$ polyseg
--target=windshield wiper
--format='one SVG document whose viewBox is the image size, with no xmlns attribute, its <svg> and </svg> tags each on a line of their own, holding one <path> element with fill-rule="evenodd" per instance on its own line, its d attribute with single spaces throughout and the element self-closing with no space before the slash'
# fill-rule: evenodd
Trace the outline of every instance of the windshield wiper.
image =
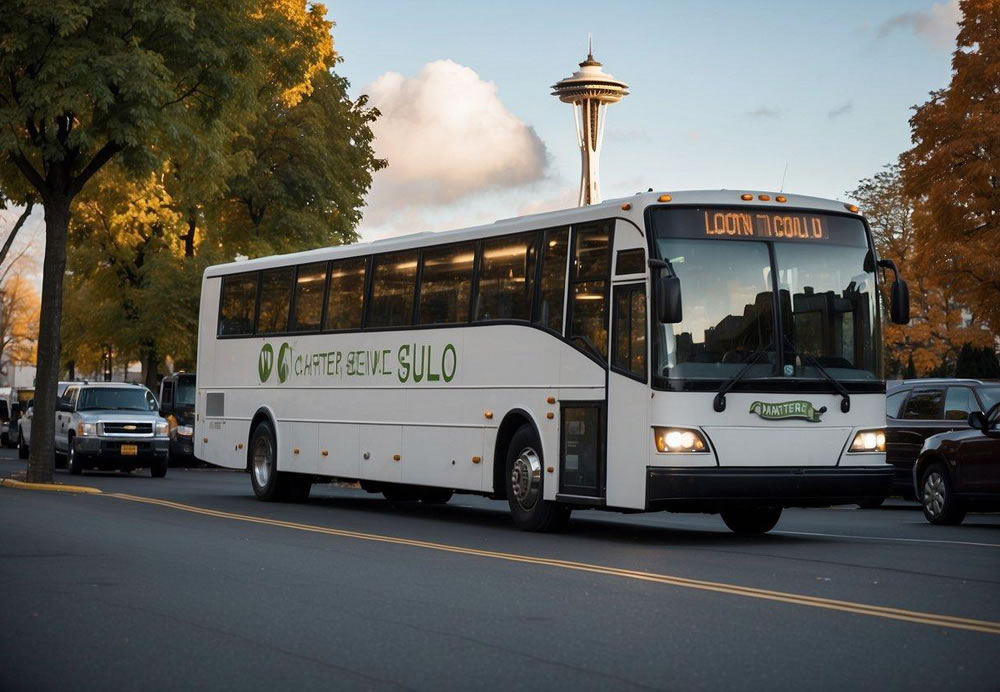
<svg viewBox="0 0 1000 692">
<path fill-rule="evenodd" d="M 723 412 L 726 408 L 726 393 L 730 391 L 768 351 L 769 347 L 752 352 L 748 360 L 742 369 L 738 373 L 723 384 L 714 398 L 713 403 L 713 407 L 716 412 Z"/>
<path fill-rule="evenodd" d="M 849 413 L 851 404 L 849 392 L 839 381 L 826 371 L 816 358 L 808 354 L 803 353 L 799 353 L 789 337 L 785 334 L 785 339 L 786 345 L 809 365 L 813 367 L 827 380 L 831 383 L 836 391 L 841 395 L 842 399 L 840 408 L 843 413 Z"/>
</svg>

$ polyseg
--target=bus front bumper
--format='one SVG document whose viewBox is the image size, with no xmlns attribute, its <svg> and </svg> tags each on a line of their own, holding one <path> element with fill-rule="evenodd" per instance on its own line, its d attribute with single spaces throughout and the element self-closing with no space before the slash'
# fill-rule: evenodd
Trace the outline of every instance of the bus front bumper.
<svg viewBox="0 0 1000 692">
<path fill-rule="evenodd" d="M 887 497 L 895 469 L 889 465 L 873 467 L 724 467 L 702 468 L 647 467 L 646 492 L 646 509 L 691 512 L 715 512 L 735 506 L 779 505 L 783 507 L 825 507 L 834 505 L 863 503 Z"/>
</svg>

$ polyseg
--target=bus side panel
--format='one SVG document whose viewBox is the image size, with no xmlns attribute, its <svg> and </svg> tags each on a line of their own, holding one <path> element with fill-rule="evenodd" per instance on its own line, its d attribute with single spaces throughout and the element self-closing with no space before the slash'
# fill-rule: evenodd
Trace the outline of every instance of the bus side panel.
<svg viewBox="0 0 1000 692">
<path fill-rule="evenodd" d="M 322 475 L 334 477 L 351 478 L 360 478 L 360 453 L 359 426 L 354 424 L 324 423 L 319 426 L 319 444 L 321 456 L 317 473 Z M 325 451 L 326 456 L 322 456 Z"/>
<path fill-rule="evenodd" d="M 482 458 L 483 432 L 482 428 L 448 428 L 425 426 L 407 426 L 403 431 L 403 446 L 407 454 L 401 461 L 402 482 L 407 483 L 479 491 L 483 484 Z"/>
</svg>

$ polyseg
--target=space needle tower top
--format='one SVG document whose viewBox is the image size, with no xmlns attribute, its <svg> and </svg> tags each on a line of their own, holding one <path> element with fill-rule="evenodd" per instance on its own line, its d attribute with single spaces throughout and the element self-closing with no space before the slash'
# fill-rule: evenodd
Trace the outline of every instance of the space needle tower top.
<svg viewBox="0 0 1000 692">
<path fill-rule="evenodd" d="M 573 105 L 582 165 L 579 206 L 601 202 L 598 167 L 608 105 L 616 103 L 629 94 L 628 85 L 602 70 L 602 64 L 594 59 L 590 46 L 587 59 L 579 65 L 580 69 L 552 86 L 552 94 L 562 101 Z"/>
</svg>

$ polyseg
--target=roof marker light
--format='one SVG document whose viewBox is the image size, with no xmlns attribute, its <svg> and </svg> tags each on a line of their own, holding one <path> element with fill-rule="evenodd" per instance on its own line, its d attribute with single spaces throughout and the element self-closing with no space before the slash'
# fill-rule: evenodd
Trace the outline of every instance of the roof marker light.
<svg viewBox="0 0 1000 692">
<path fill-rule="evenodd" d="M 783 203 L 787 201 L 786 197 L 782 195 L 778 195 L 775 199 L 776 202 Z"/>
<path fill-rule="evenodd" d="M 753 200 L 753 195 L 748 193 L 745 193 L 741 195 L 741 199 L 744 201 L 749 201 Z"/>
<path fill-rule="evenodd" d="M 623 211 L 627 211 L 631 209 L 631 204 L 629 203 L 625 203 L 620 206 Z"/>
<path fill-rule="evenodd" d="M 766 194 L 761 194 L 757 196 L 760 201 L 770 201 L 770 196 Z"/>
<path fill-rule="evenodd" d="M 672 196 L 668 194 L 663 194 L 665 195 L 660 195 L 658 199 L 659 202 L 669 202 L 672 200 Z"/>
<path fill-rule="evenodd" d="M 844 205 L 847 210 L 853 213 L 859 213 L 859 208 L 857 205 L 844 203 Z"/>
</svg>

